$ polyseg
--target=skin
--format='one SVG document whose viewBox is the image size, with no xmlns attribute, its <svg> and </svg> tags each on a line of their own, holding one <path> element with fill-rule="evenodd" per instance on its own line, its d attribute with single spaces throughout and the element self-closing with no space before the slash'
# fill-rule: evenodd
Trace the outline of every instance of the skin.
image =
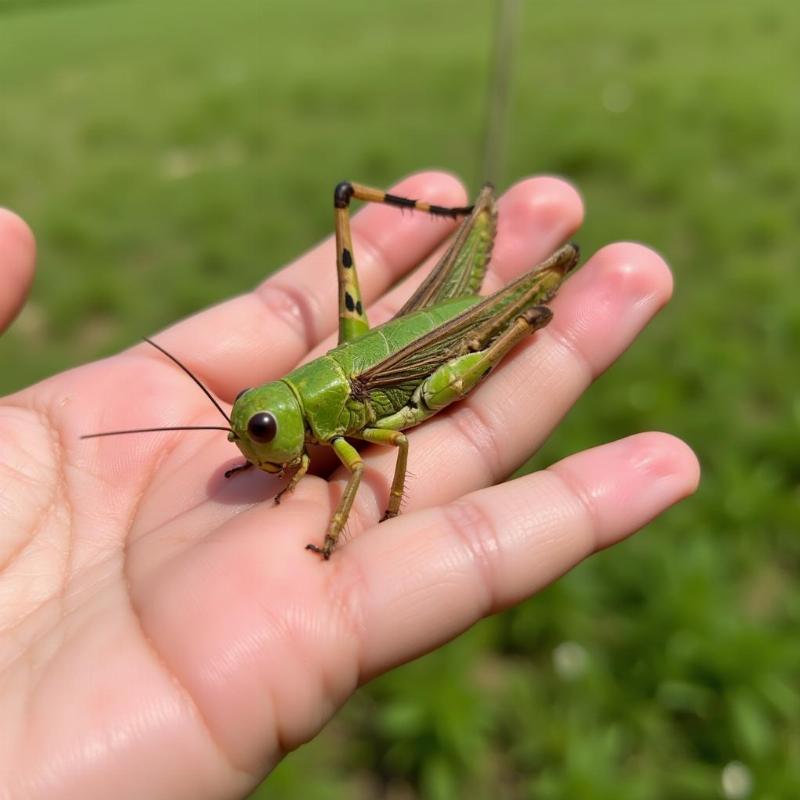
<svg viewBox="0 0 800 800">
<path fill-rule="evenodd" d="M 638 244 L 615 244 L 601 250 L 567 281 L 553 305 L 554 322 L 519 346 L 469 398 L 410 433 L 410 478 L 403 514 L 379 526 L 396 456 L 392 448 L 366 447 L 364 480 L 349 522 L 350 538 L 326 564 L 303 549 L 320 538 L 347 476 L 324 457 L 316 462 L 325 478 L 309 476 L 277 508 L 270 500 L 282 485 L 279 478 L 252 470 L 226 482 L 221 473 L 242 460 L 223 432 L 164 433 L 81 441 L 83 432 L 150 424 L 217 424 L 218 413 L 174 365 L 145 345 L 65 373 L 4 399 L 0 405 L 0 505 L 3 522 L 0 557 L 0 798 L 235 798 L 244 796 L 284 754 L 314 736 L 361 682 L 443 644 L 482 617 L 525 599 L 588 556 L 637 530 L 697 487 L 699 465 L 687 445 L 664 433 L 644 433 L 573 455 L 544 471 L 492 487 L 534 451 L 593 379 L 617 358 L 671 295 L 671 276 L 660 256 Z M 228 404 L 241 388 L 275 378 L 332 345 L 337 318 L 333 241 L 329 239 L 248 294 L 209 309 L 157 335 L 158 342 L 179 357 Z M 453 223 L 372 205 L 356 215 L 353 225 L 362 288 L 375 324 L 387 318 L 410 293 L 409 285 L 386 289 L 438 245 Z M 485 284 L 488 292 L 532 265 L 575 231 L 583 217 L 580 198 L 570 186 L 549 177 L 518 182 L 502 199 L 495 261 Z M 0 211 L 0 320 L 6 328 L 20 306 L 32 274 L 35 244 L 19 218 Z M 394 186 L 394 192 L 450 205 L 466 203 L 464 191 L 452 176 L 425 172 Z"/>
</svg>

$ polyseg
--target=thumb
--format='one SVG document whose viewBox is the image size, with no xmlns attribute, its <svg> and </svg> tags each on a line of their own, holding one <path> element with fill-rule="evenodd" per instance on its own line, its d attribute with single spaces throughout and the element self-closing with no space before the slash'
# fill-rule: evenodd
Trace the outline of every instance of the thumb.
<svg viewBox="0 0 800 800">
<path fill-rule="evenodd" d="M 0 208 L 0 332 L 5 331 L 21 309 L 33 277 L 35 257 L 35 243 L 33 235 L 28 226 L 16 215 L 6 209 Z"/>
</svg>

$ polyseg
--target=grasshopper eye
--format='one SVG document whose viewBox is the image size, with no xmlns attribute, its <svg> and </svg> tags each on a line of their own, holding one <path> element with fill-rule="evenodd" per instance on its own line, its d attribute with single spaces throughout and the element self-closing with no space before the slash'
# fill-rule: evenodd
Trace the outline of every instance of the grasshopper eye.
<svg viewBox="0 0 800 800">
<path fill-rule="evenodd" d="M 235 399 L 234 403 L 238 401 L 246 392 L 250 391 L 250 387 L 243 389 L 239 391 L 235 398 Z"/>
<path fill-rule="evenodd" d="M 251 439 L 259 443 L 267 443 L 273 440 L 277 432 L 277 423 L 274 416 L 268 412 L 261 412 L 252 416 L 249 420 L 247 426 L 247 430 Z"/>
</svg>

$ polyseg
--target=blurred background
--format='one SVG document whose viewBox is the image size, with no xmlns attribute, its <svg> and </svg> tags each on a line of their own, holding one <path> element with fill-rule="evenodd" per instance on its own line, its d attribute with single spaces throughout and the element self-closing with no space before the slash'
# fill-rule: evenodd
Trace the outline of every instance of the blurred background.
<svg viewBox="0 0 800 800">
<path fill-rule="evenodd" d="M 575 451 L 642 430 L 662 429 L 684 437 L 699 454 L 705 472 L 700 492 L 630 541 L 592 559 L 521 607 L 481 623 L 447 647 L 364 687 L 317 740 L 288 757 L 253 798 L 516 798 L 602 800 L 800 798 L 800 411 L 798 225 L 800 221 L 800 5 L 793 1 L 546 2 L 522 2 L 515 32 L 507 129 L 496 181 L 501 189 L 527 173 L 559 173 L 580 186 L 587 205 L 587 223 L 578 237 L 586 253 L 617 239 L 643 240 L 662 252 L 676 271 L 676 298 L 609 375 L 601 377 L 528 466 L 534 469 Z M 21 212 L 39 236 L 39 271 L 28 307 L 0 343 L 0 389 L 9 392 L 56 371 L 115 351 L 179 318 L 251 285 L 332 230 L 331 189 L 343 177 L 381 186 L 420 168 L 441 167 L 462 175 L 473 193 L 483 180 L 483 138 L 490 105 L 495 5 L 477 0 L 350 2 L 0 0 L 0 203 Z"/>
</svg>

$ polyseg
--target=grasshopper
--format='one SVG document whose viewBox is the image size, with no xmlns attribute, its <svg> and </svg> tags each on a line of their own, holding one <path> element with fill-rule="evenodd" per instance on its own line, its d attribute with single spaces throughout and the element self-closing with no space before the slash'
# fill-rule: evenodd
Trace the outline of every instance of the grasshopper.
<svg viewBox="0 0 800 800">
<path fill-rule="evenodd" d="M 246 462 L 225 472 L 226 478 L 251 467 L 290 478 L 274 502 L 293 490 L 310 468 L 309 444 L 330 446 L 351 474 L 321 545 L 307 544 L 307 549 L 329 560 L 345 525 L 362 478 L 363 462 L 353 440 L 397 447 L 398 455 L 383 521 L 398 515 L 404 488 L 410 440 L 404 433 L 468 394 L 520 340 L 549 323 L 553 314 L 545 304 L 553 298 L 566 274 L 578 264 L 578 246 L 568 243 L 523 276 L 486 298 L 478 295 L 491 255 L 498 221 L 492 185 L 485 184 L 473 206 L 445 207 L 395 195 L 355 183 L 341 182 L 334 190 L 336 253 L 339 300 L 339 346 L 276 381 L 238 392 L 229 417 L 194 374 L 154 342 L 147 340 L 184 370 L 201 387 L 227 421 L 228 440 L 237 445 Z M 438 217 L 463 218 L 451 244 L 430 274 L 391 320 L 370 330 L 360 293 L 350 227 L 350 204 L 353 199 L 418 210 Z M 93 434 L 84 438 L 158 430 L 151 428 Z"/>
</svg>

